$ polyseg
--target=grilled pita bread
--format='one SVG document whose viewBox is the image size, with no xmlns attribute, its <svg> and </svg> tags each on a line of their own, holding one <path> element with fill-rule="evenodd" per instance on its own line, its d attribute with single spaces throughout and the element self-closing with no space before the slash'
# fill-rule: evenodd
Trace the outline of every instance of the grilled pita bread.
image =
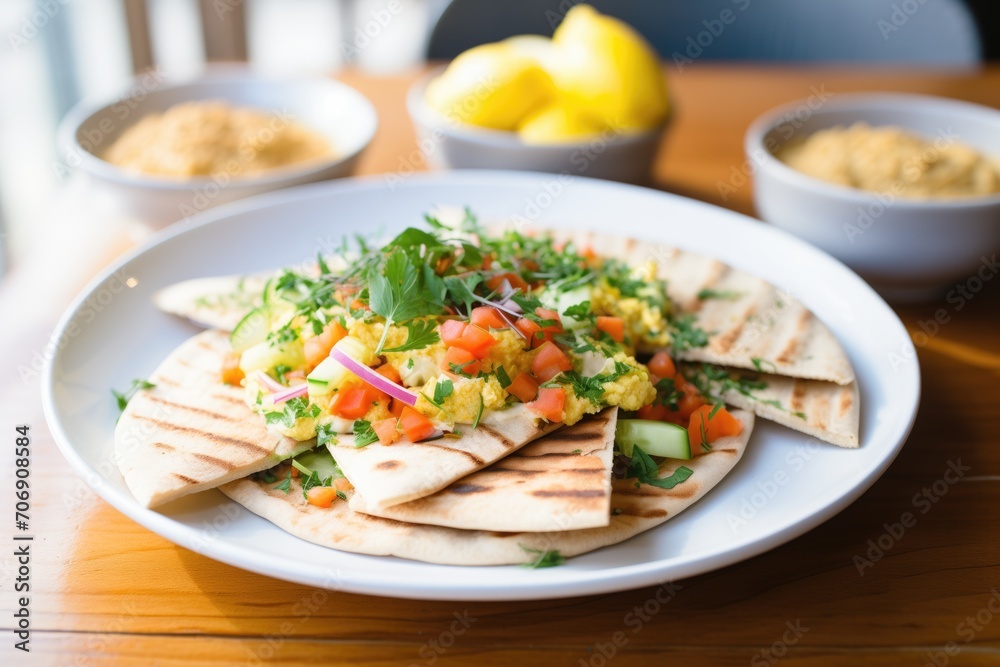
<svg viewBox="0 0 1000 667">
<path fill-rule="evenodd" d="M 860 410 L 860 397 L 856 382 L 843 386 L 835 383 L 784 377 L 775 375 L 740 372 L 740 376 L 756 381 L 765 382 L 766 388 L 750 390 L 749 395 L 733 388 L 724 389 L 716 383 L 712 388 L 714 394 L 720 396 L 727 403 L 753 412 L 759 416 L 812 436 L 820 440 L 848 448 L 857 448 L 859 444 Z"/>
<path fill-rule="evenodd" d="M 618 258 L 633 266 L 639 266 L 651 261 L 656 263 L 658 277 L 667 281 L 667 293 L 680 312 L 694 314 L 694 325 L 709 334 L 707 346 L 676 352 L 679 360 L 699 361 L 738 368 L 755 369 L 761 362 L 776 374 L 789 377 L 830 381 L 845 386 L 854 381 L 854 372 L 845 352 L 827 327 L 795 299 L 765 281 L 718 261 L 661 244 L 584 231 L 552 230 L 554 238 L 573 241 L 579 248 L 593 248 L 602 256 Z"/>
<path fill-rule="evenodd" d="M 207 328 L 231 331 L 250 310 L 260 305 L 267 277 L 259 275 L 249 276 L 225 276 L 193 279 L 172 285 L 157 292 L 153 298 L 155 305 L 165 312 L 182 317 Z"/>
<path fill-rule="evenodd" d="M 295 536 L 322 546 L 360 554 L 396 556 L 419 561 L 451 565 L 500 565 L 533 562 L 541 552 L 556 550 L 563 556 L 570 557 L 622 542 L 662 523 L 694 504 L 716 485 L 737 463 L 745 450 L 754 422 L 753 413 L 736 410 L 733 414 L 744 423 L 742 435 L 715 441 L 711 452 L 685 462 L 665 461 L 660 465 L 660 477 L 671 474 L 681 463 L 694 472 L 689 479 L 669 490 L 647 485 L 636 488 L 634 479 L 614 480 L 611 500 L 612 514 L 607 526 L 577 530 L 546 532 L 504 532 L 469 530 L 415 524 L 363 514 L 351 510 L 347 503 L 337 502 L 325 509 L 309 505 L 304 499 L 297 481 L 293 480 L 291 491 L 286 493 L 268 484 L 248 478 L 223 485 L 220 490 L 236 502 Z M 498 515 L 508 511 L 503 498 L 498 498 L 494 511 Z"/>
<path fill-rule="evenodd" d="M 376 443 L 360 448 L 354 446 L 352 436 L 339 436 L 337 444 L 331 447 L 332 454 L 347 478 L 364 498 L 369 509 L 382 509 L 427 496 L 443 489 L 452 483 L 512 453 L 524 445 L 558 428 L 562 425 L 542 423 L 521 403 L 504 410 L 486 412 L 475 430 L 469 425 L 457 425 L 455 432 L 461 437 L 447 437 L 415 443 L 400 442 L 387 446 Z"/>
<path fill-rule="evenodd" d="M 157 386 L 151 389 L 139 391 L 128 403 L 115 429 L 115 457 L 126 484 L 138 501 L 147 507 L 153 507 L 188 494 L 204 490 L 270 467 L 315 445 L 315 440 L 300 443 L 269 431 L 261 418 L 254 414 L 243 401 L 243 389 L 222 384 L 219 379 L 222 359 L 230 347 L 227 334 L 219 331 L 206 331 L 190 339 L 169 355 L 148 379 Z"/>
<path fill-rule="evenodd" d="M 618 408 L 608 408 L 597 415 L 591 416 L 539 439 L 484 469 L 458 480 L 440 492 L 409 502 L 382 509 L 369 507 L 360 493 L 353 494 L 349 506 L 355 511 L 407 522 L 476 530 L 542 532 L 556 530 L 574 530 L 608 525 L 610 518 L 612 457 Z"/>
</svg>

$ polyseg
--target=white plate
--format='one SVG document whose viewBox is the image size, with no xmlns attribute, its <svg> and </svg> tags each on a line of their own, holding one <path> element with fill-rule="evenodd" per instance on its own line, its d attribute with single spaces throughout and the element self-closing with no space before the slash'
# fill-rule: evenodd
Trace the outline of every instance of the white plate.
<svg viewBox="0 0 1000 667">
<path fill-rule="evenodd" d="M 915 417 L 919 396 L 919 368 L 908 334 L 893 312 L 860 278 L 828 255 L 777 229 L 725 210 L 656 191 L 595 180 L 528 173 L 475 171 L 412 176 L 394 184 L 382 178 L 325 183 L 274 193 L 207 212 L 187 226 L 169 231 L 115 265 L 86 288 L 63 317 L 56 334 L 62 342 L 42 386 L 46 415 L 58 445 L 75 469 L 112 505 L 142 525 L 180 545 L 235 566 L 303 584 L 371 594 L 428 599 L 534 599 L 600 593 L 643 586 L 703 573 L 765 552 L 821 524 L 859 497 L 885 470 L 901 448 Z M 484 217 L 519 215 L 546 225 L 582 227 L 661 241 L 712 256 L 771 281 L 798 298 L 828 324 L 845 347 L 857 371 L 862 397 L 861 449 L 843 450 L 772 424 L 758 423 L 744 459 L 706 498 L 668 523 L 622 544 L 577 557 L 561 567 L 537 570 L 514 567 L 452 567 L 333 551 L 298 540 L 212 491 L 180 500 L 160 511 L 144 510 L 129 494 L 113 463 L 112 446 L 116 410 L 109 392 L 151 372 L 172 348 L 197 331 L 193 326 L 155 310 L 150 295 L 163 286 L 192 277 L 258 271 L 302 261 L 336 245 L 343 233 L 420 225 L 423 212 L 437 204 L 467 204 Z"/>
</svg>

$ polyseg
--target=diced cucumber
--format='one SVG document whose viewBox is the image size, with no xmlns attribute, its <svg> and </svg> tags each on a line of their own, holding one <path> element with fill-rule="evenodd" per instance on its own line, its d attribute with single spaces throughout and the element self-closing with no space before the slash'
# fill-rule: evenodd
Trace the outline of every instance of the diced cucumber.
<svg viewBox="0 0 1000 667">
<path fill-rule="evenodd" d="M 317 447 L 300 454 L 293 459 L 308 470 L 316 472 L 321 482 L 331 477 L 335 479 L 344 476 L 342 472 L 337 465 L 330 451 L 325 447 Z"/>
<path fill-rule="evenodd" d="M 249 348 L 264 342 L 270 329 L 271 319 L 271 308 L 266 304 L 251 311 L 241 319 L 231 333 L 230 339 L 233 350 L 238 353 L 242 353 Z"/>
<path fill-rule="evenodd" d="M 355 377 L 350 371 L 334 358 L 327 357 L 308 375 L 309 395 L 325 395 L 331 393 L 342 385 L 348 378 Z"/>
<path fill-rule="evenodd" d="M 587 286 L 582 286 L 565 292 L 557 293 L 551 301 L 549 305 L 559 313 L 562 325 L 566 330 L 572 330 L 584 325 L 585 323 L 564 314 L 567 309 L 571 308 L 591 299 L 591 289 Z"/>
<path fill-rule="evenodd" d="M 240 369 L 248 376 L 256 370 L 267 372 L 279 365 L 284 365 L 294 369 L 305 366 L 304 346 L 300 338 L 289 342 L 273 345 L 266 340 L 244 350 L 240 360 Z"/>
<path fill-rule="evenodd" d="M 620 419 L 617 423 L 615 441 L 621 452 L 627 456 L 632 456 L 634 445 L 638 445 L 644 452 L 652 456 L 687 460 L 691 459 L 691 450 L 687 429 L 671 423 L 636 419 Z"/>
</svg>

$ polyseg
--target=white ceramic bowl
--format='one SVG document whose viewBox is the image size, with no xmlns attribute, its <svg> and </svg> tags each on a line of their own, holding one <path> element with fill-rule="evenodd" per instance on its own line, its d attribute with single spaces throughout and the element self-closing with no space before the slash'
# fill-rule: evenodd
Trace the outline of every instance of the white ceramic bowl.
<svg viewBox="0 0 1000 667">
<path fill-rule="evenodd" d="M 135 78 L 126 93 L 111 103 L 92 104 L 84 101 L 73 108 L 60 125 L 60 147 L 67 167 L 84 171 L 97 189 L 102 190 L 122 213 L 154 227 L 161 227 L 217 205 L 281 188 L 351 175 L 360 155 L 373 139 L 377 126 L 377 113 L 366 97 L 344 83 L 322 78 L 296 79 L 269 79 L 253 73 L 245 67 L 215 67 L 197 80 L 172 85 L 154 72 Z M 270 171 L 260 175 L 240 176 L 238 167 L 217 176 L 180 179 L 144 175 L 122 169 L 98 157 L 122 132 L 150 113 L 161 112 L 181 102 L 221 100 L 235 106 L 252 107 L 274 116 L 275 123 L 300 122 L 328 137 L 336 152 L 329 159 Z"/>
<path fill-rule="evenodd" d="M 836 256 L 863 276 L 884 295 L 897 299 L 928 298 L 975 276 L 1000 248 L 1000 195 L 953 200 L 911 200 L 830 184 L 797 172 L 773 156 L 782 146 L 823 129 L 864 121 L 873 126 L 894 125 L 935 140 L 965 143 L 984 155 L 1000 159 L 1000 110 L 938 97 L 898 94 L 852 94 L 834 96 L 823 103 L 802 101 L 780 107 L 755 120 L 746 134 L 745 147 L 749 165 L 754 169 L 754 198 L 759 217 L 799 236 Z"/>
<path fill-rule="evenodd" d="M 584 176 L 631 183 L 644 183 L 650 180 L 651 171 L 666 124 L 646 132 L 625 135 L 609 132 L 583 141 L 548 145 L 534 145 L 523 142 L 516 133 L 477 127 L 448 117 L 429 106 L 425 101 L 425 91 L 429 82 L 444 71 L 443 67 L 431 72 L 412 86 L 407 97 L 407 107 L 416 131 L 419 145 L 428 165 L 437 169 L 496 169 L 536 171 Z"/>
</svg>

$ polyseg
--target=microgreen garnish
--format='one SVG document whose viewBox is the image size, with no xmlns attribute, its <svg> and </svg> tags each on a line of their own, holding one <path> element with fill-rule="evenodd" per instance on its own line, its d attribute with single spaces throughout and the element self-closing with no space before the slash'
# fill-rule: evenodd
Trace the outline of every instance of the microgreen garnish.
<svg viewBox="0 0 1000 667">
<path fill-rule="evenodd" d="M 671 344 L 675 353 L 684 351 L 689 349 L 703 347 L 708 344 L 708 336 L 705 331 L 699 328 L 694 325 L 694 315 L 688 314 L 674 318 L 670 323 L 671 339 Z"/>
<path fill-rule="evenodd" d="M 614 372 L 589 376 L 584 376 L 575 371 L 564 372 L 559 378 L 560 381 L 568 382 L 577 396 L 589 400 L 595 404 L 599 404 L 604 394 L 604 384 L 615 381 L 631 371 L 633 367 L 621 361 L 614 361 Z"/>
<path fill-rule="evenodd" d="M 150 389 L 157 386 L 145 379 L 137 378 L 133 379 L 128 389 L 123 392 L 118 392 L 112 388 L 111 392 L 116 401 L 119 411 L 123 411 L 133 396 L 140 390 Z"/>
<path fill-rule="evenodd" d="M 286 493 L 290 492 L 291 486 L 291 470 L 287 474 L 287 475 L 283 481 L 273 487 L 277 490 L 283 491 Z"/>
<path fill-rule="evenodd" d="M 332 424 L 326 423 L 328 424 L 321 424 L 317 426 L 317 445 L 322 446 L 337 443 L 337 437 Z"/>
<path fill-rule="evenodd" d="M 319 416 L 320 412 L 319 406 L 314 404 L 310 404 L 306 397 L 297 397 L 289 400 L 284 403 L 283 410 L 266 412 L 264 416 L 267 424 L 279 424 L 289 429 L 294 427 L 298 419 L 303 418 L 315 418 Z"/>
<path fill-rule="evenodd" d="M 522 566 L 531 569 L 538 569 L 558 566 L 563 564 L 566 559 L 556 550 L 549 549 L 543 550 L 531 548 L 523 545 L 518 545 L 526 552 L 534 556 L 534 560 L 530 562 L 522 564 Z"/>
<path fill-rule="evenodd" d="M 454 390 L 454 386 L 452 381 L 447 379 L 442 379 L 435 383 L 433 396 L 435 405 L 443 404 L 444 400 L 451 396 Z"/>
</svg>

